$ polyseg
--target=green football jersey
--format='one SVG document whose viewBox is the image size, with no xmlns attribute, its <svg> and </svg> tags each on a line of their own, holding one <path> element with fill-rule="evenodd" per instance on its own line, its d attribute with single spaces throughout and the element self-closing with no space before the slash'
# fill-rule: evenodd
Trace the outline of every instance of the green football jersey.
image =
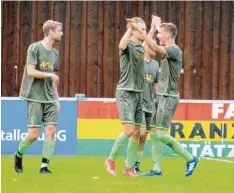
<svg viewBox="0 0 234 193">
<path fill-rule="evenodd" d="M 117 89 L 132 91 L 137 92 L 142 92 L 143 88 L 143 81 L 144 61 L 144 49 L 142 45 L 140 44 L 135 44 L 131 41 L 130 40 L 125 50 L 121 50 L 120 53 L 120 77 L 119 82 L 117 86 Z"/>
<path fill-rule="evenodd" d="M 152 109 L 154 101 L 155 92 L 154 87 L 155 83 L 158 83 L 159 69 L 159 65 L 157 61 L 151 59 L 149 62 L 145 61 L 144 62 L 144 76 L 143 93 L 143 110 L 147 112 L 152 113 Z"/>
<path fill-rule="evenodd" d="M 31 44 L 28 49 L 27 55 L 27 59 L 25 67 L 20 91 L 20 95 L 19 97 L 28 101 L 34 101 L 42 103 L 51 103 L 56 102 L 56 98 L 54 90 L 52 78 L 49 77 L 40 79 L 40 78 L 29 77 L 27 73 L 27 65 L 32 64 L 30 65 L 35 65 L 35 69 L 42 72 L 47 72 L 52 73 L 58 71 L 59 67 L 59 63 L 58 61 L 59 55 L 58 51 L 54 48 L 50 50 L 45 49 L 41 42 L 38 42 Z"/>
<path fill-rule="evenodd" d="M 160 67 L 159 72 L 160 70 L 159 77 L 158 90 L 157 94 L 160 95 L 176 97 L 179 97 L 178 88 L 178 81 L 181 73 L 182 65 L 182 53 L 180 49 L 177 45 L 173 45 L 171 46 L 166 46 L 164 47 L 166 51 L 166 55 L 163 56 L 160 65 Z"/>
</svg>

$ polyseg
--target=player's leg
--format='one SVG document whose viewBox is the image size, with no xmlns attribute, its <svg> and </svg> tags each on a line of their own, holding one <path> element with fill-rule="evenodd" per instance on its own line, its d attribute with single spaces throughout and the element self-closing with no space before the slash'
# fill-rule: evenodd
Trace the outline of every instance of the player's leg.
<svg viewBox="0 0 234 193">
<path fill-rule="evenodd" d="M 141 127 L 140 130 L 139 146 L 137 154 L 137 158 L 135 162 L 134 167 L 135 171 L 139 174 L 140 174 L 144 173 L 140 170 L 140 166 L 144 153 L 144 147 L 147 134 L 146 129 L 145 127 Z"/>
<path fill-rule="evenodd" d="M 158 107 L 159 111 L 157 114 L 155 128 L 151 129 L 153 138 L 158 139 L 172 148 L 172 150 L 187 161 L 187 167 L 186 176 L 191 175 L 195 168 L 198 162 L 198 159 L 191 154 L 185 149 L 182 146 L 176 139 L 169 135 L 166 132 L 169 127 L 170 123 L 172 119 L 176 108 L 179 102 L 179 98 L 170 97 L 166 97 L 160 96 Z"/>
<path fill-rule="evenodd" d="M 138 126 L 132 125 L 133 130 L 134 130 L 132 134 L 129 138 L 127 149 L 127 156 L 125 162 L 125 167 L 123 171 L 123 174 L 129 176 L 137 176 L 137 174 L 134 169 L 134 165 L 135 161 L 137 158 L 137 154 L 139 146 L 139 140 L 140 130 L 140 126 Z"/>
<path fill-rule="evenodd" d="M 153 163 L 154 163 L 153 168 L 152 170 L 160 176 L 161 175 L 162 175 L 161 163 L 162 157 L 162 143 L 159 139 L 155 138 L 151 133 L 152 148 L 151 148 Z"/>
<path fill-rule="evenodd" d="M 174 138 L 168 135 L 165 131 L 166 130 L 167 131 L 169 127 L 174 114 L 176 108 L 179 102 L 179 98 L 172 97 L 168 97 L 160 96 L 159 106 L 158 110 L 159 109 L 156 119 L 156 128 L 158 133 L 163 135 L 159 135 L 161 141 L 171 147 L 175 152 L 176 153 L 181 156 L 187 161 L 191 161 L 193 158 L 193 156 L 182 147 L 178 141 Z M 154 129 L 152 129 L 152 131 L 157 131 Z"/>
<path fill-rule="evenodd" d="M 154 166 L 153 164 L 153 173 L 154 171 L 156 175 L 161 176 L 162 174 L 161 166 L 162 154 L 162 143 L 159 139 L 155 138 L 154 137 L 151 133 L 150 131 L 151 129 L 151 127 L 149 131 L 150 133 L 152 146 L 151 149 L 152 157 Z M 154 110 L 151 120 L 153 123 L 155 119 L 156 121 L 157 111 L 157 102 L 155 102 L 155 106 Z"/>
<path fill-rule="evenodd" d="M 167 133 L 165 130 L 158 129 L 153 132 L 152 133 L 153 138 L 158 139 L 172 148 L 172 150 L 180 156 L 184 158 L 187 162 L 187 168 L 185 176 L 188 176 L 192 174 L 194 170 L 197 165 L 198 161 L 198 158 L 194 157 L 186 150 L 185 150 L 177 140 L 169 135 Z"/>
<path fill-rule="evenodd" d="M 41 103 L 33 102 L 27 102 L 27 113 L 28 129 L 28 133 L 24 140 L 22 139 L 18 147 L 18 149 L 14 157 L 14 167 L 16 172 L 21 173 L 23 172 L 23 168 L 22 159 L 23 156 L 26 151 L 38 137 L 40 133 L 40 129 L 42 121 L 42 108 Z"/>
<path fill-rule="evenodd" d="M 131 96 L 131 102 L 130 102 L 133 109 L 134 115 L 133 119 L 135 123 L 134 131 L 129 139 L 129 141 L 127 151 L 127 157 L 125 161 L 125 168 L 123 172 L 124 175 L 133 176 L 137 176 L 137 174 L 134 168 L 134 164 L 137 158 L 137 154 L 139 147 L 140 128 L 142 124 L 142 116 L 143 118 L 142 112 L 143 114 L 142 107 L 142 97 L 141 93 L 133 93 L 132 91 Z"/>
<path fill-rule="evenodd" d="M 50 174 L 51 172 L 48 168 L 49 163 L 54 152 L 55 146 L 55 142 L 56 126 L 58 123 L 58 113 L 57 104 L 55 103 L 45 103 L 44 106 L 43 120 L 45 127 L 45 137 L 42 152 L 42 162 L 40 170 L 40 173 L 43 173 Z"/>
<path fill-rule="evenodd" d="M 116 175 L 115 164 L 116 157 L 118 156 L 119 152 L 120 152 L 127 141 L 128 139 L 133 133 L 135 125 L 134 124 L 134 114 L 132 113 L 134 109 L 131 102 L 130 101 L 129 93 L 128 91 L 118 90 L 116 92 L 116 98 L 120 119 L 124 127 L 124 128 L 123 132 L 120 133 L 116 140 L 108 157 L 105 162 L 106 167 L 108 172 L 113 175 Z"/>
<path fill-rule="evenodd" d="M 140 130 L 139 147 L 137 155 L 137 160 L 135 162 L 134 166 L 135 170 L 138 174 L 142 174 L 143 173 L 140 169 L 140 164 L 143 157 L 144 151 L 145 142 L 147 137 L 147 129 L 149 129 L 150 119 L 149 114 L 151 114 L 143 111 L 142 124 Z"/>
<path fill-rule="evenodd" d="M 144 176 L 162 176 L 161 164 L 162 154 L 162 142 L 158 139 L 154 137 L 150 131 L 149 131 L 150 133 L 152 146 L 151 150 L 153 162 L 153 169 L 148 172 L 149 173 L 144 174 Z M 158 96 L 156 101 L 154 105 L 153 112 L 151 119 L 150 125 L 155 125 L 156 121 L 157 113 L 161 111 L 158 110 Z"/>
</svg>

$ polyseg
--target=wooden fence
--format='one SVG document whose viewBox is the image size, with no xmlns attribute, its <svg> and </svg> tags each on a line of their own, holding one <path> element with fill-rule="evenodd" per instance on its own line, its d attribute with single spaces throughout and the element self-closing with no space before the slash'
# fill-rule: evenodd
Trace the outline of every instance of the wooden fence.
<svg viewBox="0 0 234 193">
<path fill-rule="evenodd" d="M 42 26 L 44 21 L 51 19 L 61 21 L 63 24 L 64 35 L 61 42 L 56 45 L 60 53 L 60 96 L 71 97 L 78 93 L 84 93 L 90 97 L 115 97 L 115 90 L 119 77 L 119 69 L 118 44 L 121 37 L 125 31 L 125 18 L 128 17 L 138 16 L 144 18 L 149 29 L 152 14 L 156 14 L 162 17 L 162 21 L 174 22 L 178 27 L 178 35 L 177 42 L 183 51 L 184 73 L 181 77 L 179 87 L 181 98 L 202 99 L 234 99 L 234 2 L 197 2 L 141 1 L 130 2 L 122 1 L 116 2 L 110 1 L 94 2 L 78 1 L 74 2 L 66 1 L 49 1 L 32 2 L 27 1 L 23 2 L 15 1 L 17 2 L 2 2 L 2 80 L 2 96 L 17 96 L 19 92 L 26 56 L 28 46 L 33 42 L 43 39 Z"/>
</svg>

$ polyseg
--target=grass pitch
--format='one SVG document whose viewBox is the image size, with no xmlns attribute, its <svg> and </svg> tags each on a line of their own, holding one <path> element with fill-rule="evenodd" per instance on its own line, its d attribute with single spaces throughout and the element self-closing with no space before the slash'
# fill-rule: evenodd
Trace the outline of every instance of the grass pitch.
<svg viewBox="0 0 234 193">
<path fill-rule="evenodd" d="M 201 159 L 195 172 L 192 177 L 186 178 L 184 177 L 185 169 L 185 163 L 181 158 L 175 157 L 163 157 L 162 163 L 163 173 L 163 177 L 130 177 L 122 176 L 122 170 L 124 161 L 124 157 L 119 157 L 117 161 L 117 167 L 118 175 L 115 177 L 109 175 L 106 171 L 104 165 L 105 157 L 59 157 L 55 156 L 51 162 L 50 168 L 54 174 L 50 175 L 43 175 L 39 174 L 39 170 L 41 157 L 37 156 L 24 156 L 24 174 L 15 174 L 13 167 L 13 156 L 2 156 L 1 160 L 2 162 L 2 193 L 155 193 L 226 193 L 234 193 L 234 163 L 228 163 L 210 160 Z M 152 162 L 150 157 L 144 157 L 142 164 L 142 169 L 147 172 L 152 166 Z M 234 158 L 228 160 L 234 161 Z"/>
</svg>

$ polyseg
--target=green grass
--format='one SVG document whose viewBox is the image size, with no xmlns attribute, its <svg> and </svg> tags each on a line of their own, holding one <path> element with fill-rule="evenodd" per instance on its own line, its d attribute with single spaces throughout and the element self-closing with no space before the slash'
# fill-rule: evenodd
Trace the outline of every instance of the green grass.
<svg viewBox="0 0 234 193">
<path fill-rule="evenodd" d="M 193 176 L 186 178 L 184 176 L 185 168 L 185 164 L 182 159 L 174 157 L 164 157 L 162 164 L 164 177 L 138 177 L 134 178 L 123 176 L 121 174 L 124 158 L 120 157 L 117 162 L 118 176 L 114 177 L 107 174 L 103 165 L 105 157 L 53 157 L 50 168 L 53 172 L 53 175 L 40 175 L 38 171 L 39 171 L 41 157 L 26 156 L 24 159 L 24 174 L 16 174 L 13 169 L 13 157 L 3 156 L 2 159 L 2 193 L 222 193 L 234 193 L 234 188 L 233 184 L 234 176 L 234 164 L 201 159 L 199 164 Z M 142 169 L 146 171 L 152 166 L 151 159 L 150 157 L 145 157 L 142 164 Z M 98 175 L 99 179 L 92 179 Z"/>
</svg>

